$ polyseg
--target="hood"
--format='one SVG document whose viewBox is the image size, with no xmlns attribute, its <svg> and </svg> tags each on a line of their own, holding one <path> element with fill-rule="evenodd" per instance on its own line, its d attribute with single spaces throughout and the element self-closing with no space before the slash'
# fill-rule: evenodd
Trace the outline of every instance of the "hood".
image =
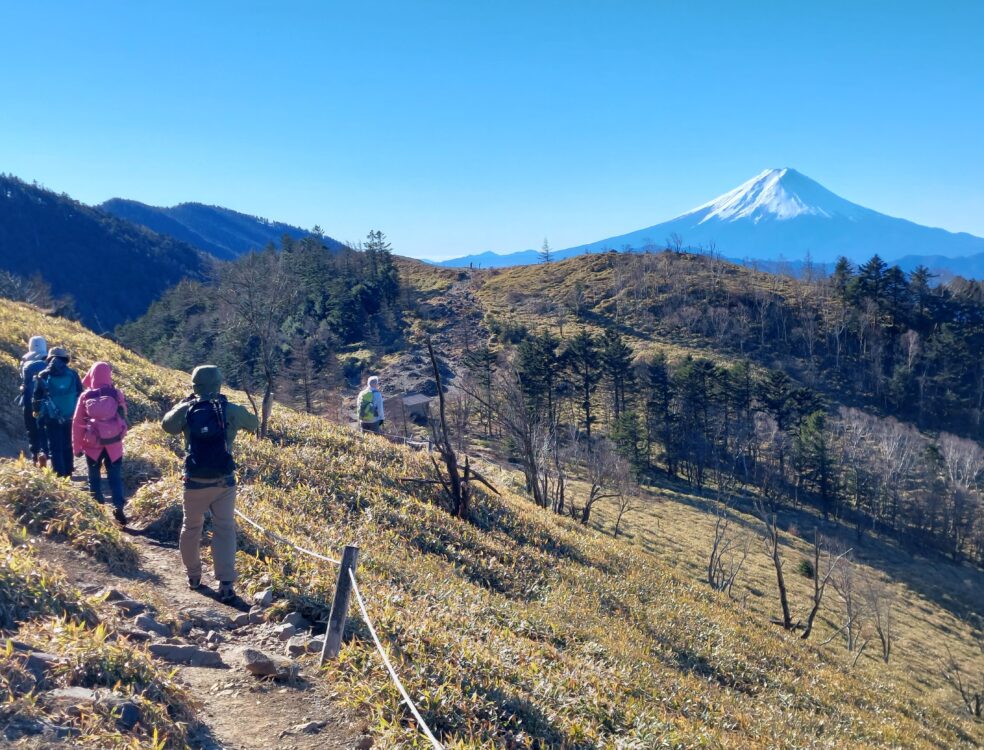
<svg viewBox="0 0 984 750">
<path fill-rule="evenodd" d="M 192 385 L 195 394 L 203 396 L 214 395 L 219 394 L 222 383 L 222 377 L 220 369 L 216 366 L 212 365 L 202 365 L 195 368 L 192 374 Z"/>
<path fill-rule="evenodd" d="M 47 340 L 42 336 L 33 336 L 29 339 L 28 350 L 23 359 L 31 359 L 44 358 L 48 352 Z"/>
<path fill-rule="evenodd" d="M 82 380 L 84 388 L 99 388 L 107 386 L 113 386 L 112 370 L 111 365 L 105 362 L 95 362 Z"/>
</svg>

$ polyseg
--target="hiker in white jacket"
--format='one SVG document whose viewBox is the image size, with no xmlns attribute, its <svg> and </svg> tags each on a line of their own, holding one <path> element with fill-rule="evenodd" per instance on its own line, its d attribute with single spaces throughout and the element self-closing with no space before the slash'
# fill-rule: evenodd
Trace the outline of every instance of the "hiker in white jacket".
<svg viewBox="0 0 984 750">
<path fill-rule="evenodd" d="M 377 376 L 370 376 L 367 380 L 367 386 L 358 394 L 357 403 L 358 418 L 363 431 L 379 433 L 385 418 L 383 397 L 379 389 L 379 380 Z"/>
</svg>

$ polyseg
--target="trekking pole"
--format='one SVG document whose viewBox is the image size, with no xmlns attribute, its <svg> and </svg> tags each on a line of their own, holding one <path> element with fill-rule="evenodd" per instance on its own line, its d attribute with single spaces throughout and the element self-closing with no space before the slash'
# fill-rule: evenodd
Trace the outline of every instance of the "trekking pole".
<svg viewBox="0 0 984 750">
<path fill-rule="evenodd" d="M 328 658 L 335 659 L 340 651 L 352 590 L 350 570 L 354 576 L 360 547 L 353 545 L 346 545 L 344 549 L 338 575 L 334 597 L 319 663 L 323 665 Z"/>
</svg>

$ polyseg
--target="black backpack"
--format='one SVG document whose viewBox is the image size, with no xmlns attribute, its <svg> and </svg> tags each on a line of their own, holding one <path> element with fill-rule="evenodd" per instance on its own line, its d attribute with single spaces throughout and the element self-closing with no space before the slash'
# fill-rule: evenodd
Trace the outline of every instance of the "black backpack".
<svg viewBox="0 0 984 750">
<path fill-rule="evenodd" d="M 185 473 L 188 477 L 205 479 L 224 477 L 233 473 L 235 465 L 226 440 L 226 400 L 222 395 L 214 399 L 198 399 L 193 402 L 187 413 L 187 423 L 189 442 L 189 447 L 185 462 Z"/>
</svg>

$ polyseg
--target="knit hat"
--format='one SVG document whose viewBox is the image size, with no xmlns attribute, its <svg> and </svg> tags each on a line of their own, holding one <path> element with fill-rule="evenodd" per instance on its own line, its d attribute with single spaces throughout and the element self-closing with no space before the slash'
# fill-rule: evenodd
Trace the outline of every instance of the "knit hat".
<svg viewBox="0 0 984 750">
<path fill-rule="evenodd" d="M 46 356 L 48 348 L 46 339 L 43 336 L 37 335 L 30 338 L 28 346 L 28 352 L 42 357 Z"/>
</svg>

